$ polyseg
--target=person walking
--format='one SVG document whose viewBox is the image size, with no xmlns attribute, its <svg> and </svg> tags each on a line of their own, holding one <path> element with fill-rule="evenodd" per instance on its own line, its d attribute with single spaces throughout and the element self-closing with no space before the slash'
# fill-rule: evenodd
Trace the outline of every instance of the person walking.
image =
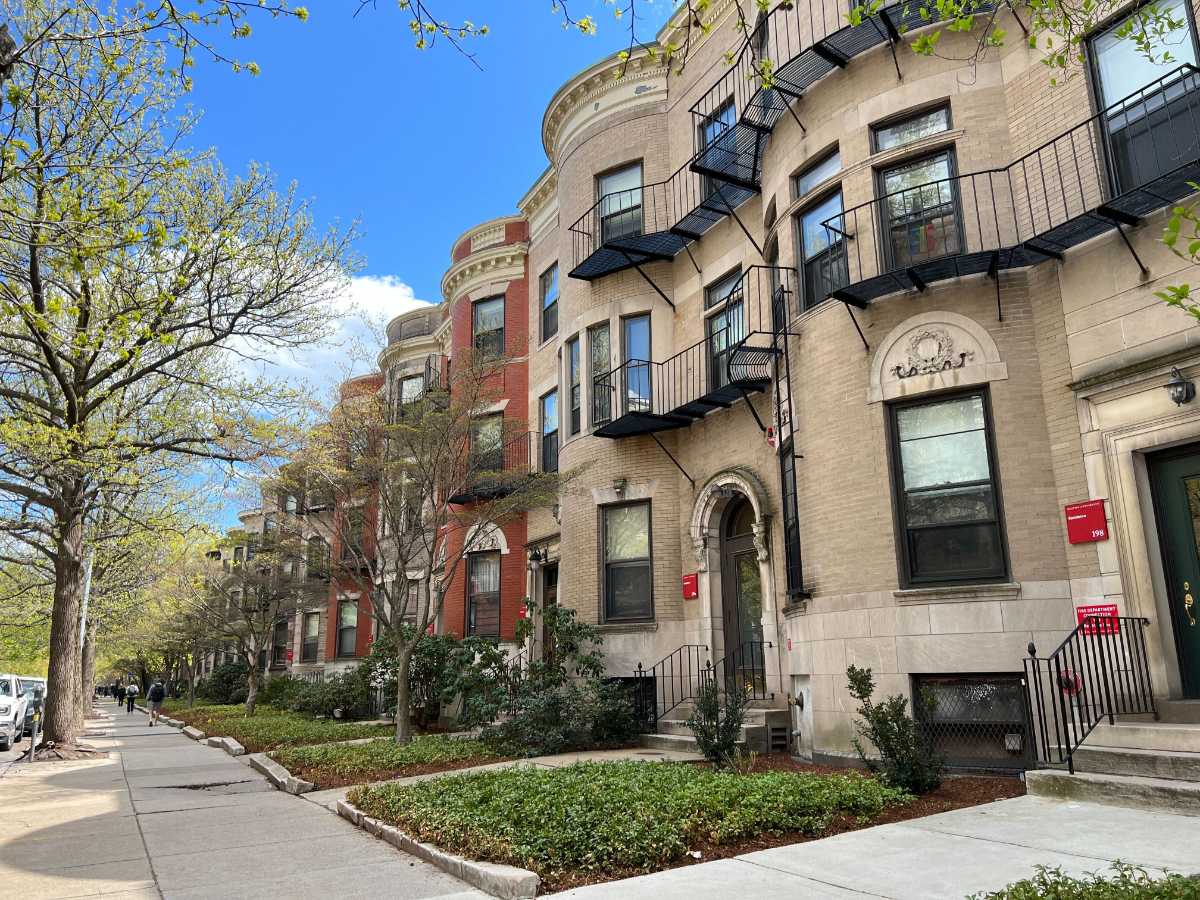
<svg viewBox="0 0 1200 900">
<path fill-rule="evenodd" d="M 135 701 L 139 693 L 139 689 L 137 683 L 130 683 L 126 689 L 126 708 L 127 714 L 134 712 Z"/>
<path fill-rule="evenodd" d="M 123 684 L 118 683 L 114 688 L 114 695 L 117 701 L 118 708 L 125 702 L 126 692 Z"/>
<path fill-rule="evenodd" d="M 152 727 L 157 724 L 161 709 L 162 703 L 165 697 L 165 688 L 160 678 L 156 679 L 149 689 L 147 695 L 147 706 L 149 711 L 150 719 L 149 725 Z"/>
</svg>

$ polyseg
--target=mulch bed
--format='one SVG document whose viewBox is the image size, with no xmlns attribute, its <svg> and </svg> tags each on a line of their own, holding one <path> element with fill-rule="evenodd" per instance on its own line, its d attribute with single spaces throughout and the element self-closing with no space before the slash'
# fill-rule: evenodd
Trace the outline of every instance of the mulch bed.
<svg viewBox="0 0 1200 900">
<path fill-rule="evenodd" d="M 800 833 L 765 835 L 725 844 L 700 844 L 690 849 L 700 852 L 700 858 L 689 856 L 664 866 L 664 870 L 727 858 L 781 846 L 806 842 L 878 825 L 900 822 L 1025 795 L 1025 782 L 1015 777 L 962 775 L 948 775 L 937 789 L 902 806 L 885 809 L 879 816 L 863 824 L 850 817 L 837 820 L 823 834 L 811 836 Z M 812 764 L 797 760 L 786 754 L 757 755 L 752 766 L 753 772 L 780 771 L 813 774 L 844 774 L 853 769 Z M 609 872 L 602 874 L 584 875 L 544 881 L 542 890 L 548 893 L 644 874 L 640 872 Z"/>
</svg>

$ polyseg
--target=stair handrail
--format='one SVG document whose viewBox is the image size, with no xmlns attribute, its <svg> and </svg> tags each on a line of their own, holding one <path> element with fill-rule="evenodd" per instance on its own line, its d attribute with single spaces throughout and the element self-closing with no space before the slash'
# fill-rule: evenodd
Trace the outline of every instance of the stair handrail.
<svg viewBox="0 0 1200 900">
<path fill-rule="evenodd" d="M 699 660 L 708 655 L 709 646 L 701 644 L 683 644 L 647 669 L 639 662 L 634 675 L 638 679 L 636 699 L 640 714 L 639 718 L 653 731 L 660 718 L 683 702 L 696 697 L 704 668 Z M 646 696 L 647 688 L 653 692 L 651 697 Z"/>
<path fill-rule="evenodd" d="M 1151 620 L 1135 616 L 1086 615 L 1049 656 L 1039 657 L 1033 640 L 1028 645 L 1028 656 L 1024 661 L 1027 708 L 1033 730 L 1036 760 L 1044 765 L 1065 765 L 1073 775 L 1075 753 L 1095 727 L 1106 719 L 1113 725 L 1117 716 L 1151 714 L 1158 720 L 1144 632 Z"/>
</svg>

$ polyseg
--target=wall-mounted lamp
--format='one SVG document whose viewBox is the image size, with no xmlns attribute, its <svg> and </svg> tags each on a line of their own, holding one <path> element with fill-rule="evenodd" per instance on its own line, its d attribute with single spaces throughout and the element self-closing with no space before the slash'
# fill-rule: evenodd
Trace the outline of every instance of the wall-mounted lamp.
<svg viewBox="0 0 1200 900">
<path fill-rule="evenodd" d="M 613 480 L 613 489 L 619 499 L 623 497 L 627 487 L 627 479 L 623 478 L 618 478 Z"/>
<path fill-rule="evenodd" d="M 1172 401 L 1177 405 L 1183 405 L 1193 400 L 1196 395 L 1195 383 L 1185 379 L 1179 368 L 1175 367 L 1171 371 L 1171 378 L 1165 386 Z"/>
<path fill-rule="evenodd" d="M 529 561 L 528 568 L 532 571 L 535 565 L 539 566 L 547 561 L 548 557 L 547 551 L 543 548 L 534 548 L 529 551 Z"/>
</svg>

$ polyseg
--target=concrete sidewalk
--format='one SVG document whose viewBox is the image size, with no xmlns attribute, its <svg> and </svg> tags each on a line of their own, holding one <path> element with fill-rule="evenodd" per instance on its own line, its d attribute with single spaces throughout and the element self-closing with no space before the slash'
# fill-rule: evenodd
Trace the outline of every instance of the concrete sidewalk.
<svg viewBox="0 0 1200 900">
<path fill-rule="evenodd" d="M 976 892 L 992 891 L 1032 874 L 1036 865 L 1057 866 L 1072 874 L 1106 870 L 1116 858 L 1157 873 L 1165 870 L 1187 874 L 1200 872 L 1200 855 L 1196 851 L 1200 818 L 1145 810 L 1022 797 L 895 824 L 879 826 L 806 843 L 796 844 L 620 881 L 577 889 L 550 896 L 580 900 L 704 900 L 708 898 L 750 897 L 756 900 L 847 900 L 871 898 L 902 900 L 960 900 Z"/>
<path fill-rule="evenodd" d="M 103 720 L 89 723 L 89 730 L 104 730 L 107 736 L 87 739 L 95 747 L 111 750 L 109 759 L 11 766 L 0 780 L 0 882 L 3 896 L 33 900 L 85 897 L 142 898 L 394 897 L 463 900 L 487 897 L 458 880 L 371 837 L 318 806 L 276 791 L 241 759 L 193 742 L 168 726 L 149 728 L 144 714 L 117 711 L 114 703 L 105 703 Z"/>
</svg>

